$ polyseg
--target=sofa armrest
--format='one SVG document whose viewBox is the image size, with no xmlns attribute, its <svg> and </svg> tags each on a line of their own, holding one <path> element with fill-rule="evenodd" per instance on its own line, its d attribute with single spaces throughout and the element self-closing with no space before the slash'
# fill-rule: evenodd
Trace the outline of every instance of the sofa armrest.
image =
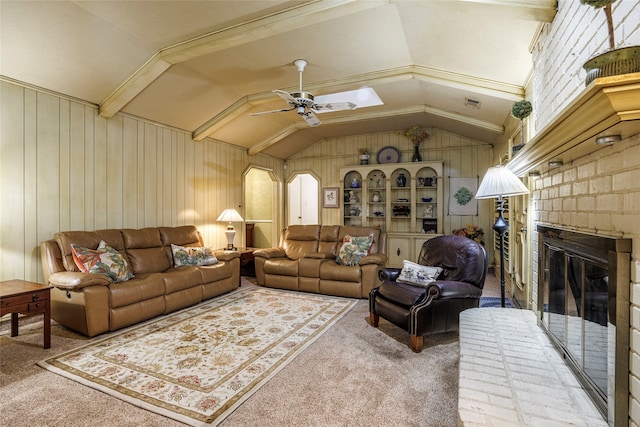
<svg viewBox="0 0 640 427">
<path fill-rule="evenodd" d="M 68 290 L 79 290 L 85 287 L 97 285 L 108 286 L 113 282 L 105 275 L 93 273 L 75 272 L 59 272 L 57 273 L 53 273 L 49 278 L 49 283 L 58 288 Z"/>
<path fill-rule="evenodd" d="M 253 252 L 254 257 L 271 258 L 286 258 L 286 254 L 284 250 L 285 249 L 277 248 L 262 248 L 264 249 L 259 249 Z"/>
<path fill-rule="evenodd" d="M 233 259 L 238 258 L 240 257 L 240 253 L 236 251 L 227 251 L 222 250 L 218 251 L 215 251 L 215 255 L 218 260 L 223 261 L 229 261 Z"/>
<path fill-rule="evenodd" d="M 385 254 L 379 253 L 375 253 L 377 254 L 373 254 L 362 257 L 359 264 L 361 265 L 376 264 L 381 265 L 385 265 L 387 261 L 387 257 Z"/>
<path fill-rule="evenodd" d="M 477 287 L 474 285 L 469 283 L 457 281 L 435 281 L 428 284 L 427 291 L 435 299 L 471 298 L 480 298 L 483 289 Z"/>
<path fill-rule="evenodd" d="M 320 259 L 335 259 L 336 256 L 332 253 L 326 252 L 312 252 L 308 253 L 304 253 L 303 258 Z"/>
</svg>

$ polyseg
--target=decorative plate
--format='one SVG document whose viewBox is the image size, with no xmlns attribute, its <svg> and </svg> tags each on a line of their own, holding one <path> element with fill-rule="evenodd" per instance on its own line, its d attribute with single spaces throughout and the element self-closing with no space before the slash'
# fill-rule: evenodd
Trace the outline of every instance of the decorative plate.
<svg viewBox="0 0 640 427">
<path fill-rule="evenodd" d="M 382 164 L 389 163 L 396 163 L 400 161 L 400 151 L 395 147 L 391 146 L 387 146 L 380 149 L 377 155 L 377 159 L 378 163 Z"/>
</svg>

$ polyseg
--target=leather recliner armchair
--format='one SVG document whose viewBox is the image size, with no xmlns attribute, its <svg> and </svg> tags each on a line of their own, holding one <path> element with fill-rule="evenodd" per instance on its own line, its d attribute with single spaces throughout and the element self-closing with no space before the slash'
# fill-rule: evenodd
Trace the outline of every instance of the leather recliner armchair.
<svg viewBox="0 0 640 427">
<path fill-rule="evenodd" d="M 425 335 L 459 330 L 459 313 L 468 308 L 478 307 L 488 268 L 487 252 L 482 245 L 466 237 L 446 235 L 433 238 L 423 244 L 418 260 L 418 264 L 444 268 L 437 279 L 422 287 L 396 282 L 401 270 L 397 268 L 387 268 L 380 271 L 382 285 L 371 290 L 369 295 L 370 321 L 373 327 L 378 327 L 380 316 L 410 333 L 410 348 L 415 352 L 421 352 Z"/>
</svg>

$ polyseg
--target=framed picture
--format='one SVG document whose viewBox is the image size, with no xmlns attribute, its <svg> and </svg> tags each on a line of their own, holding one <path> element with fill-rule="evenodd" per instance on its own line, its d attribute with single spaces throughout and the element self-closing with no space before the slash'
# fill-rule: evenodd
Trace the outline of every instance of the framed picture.
<svg viewBox="0 0 640 427">
<path fill-rule="evenodd" d="M 323 189 L 323 208 L 339 208 L 339 187 L 328 187 Z"/>
</svg>

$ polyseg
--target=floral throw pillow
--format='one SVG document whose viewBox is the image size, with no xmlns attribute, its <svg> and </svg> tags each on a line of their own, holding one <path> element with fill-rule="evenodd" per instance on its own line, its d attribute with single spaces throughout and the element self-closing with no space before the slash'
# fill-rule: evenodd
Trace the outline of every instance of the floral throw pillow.
<svg viewBox="0 0 640 427">
<path fill-rule="evenodd" d="M 214 249 L 207 247 L 185 247 L 171 244 L 174 261 L 174 267 L 189 265 L 193 266 L 198 265 L 203 266 L 216 264 L 218 261 L 214 253 Z"/>
<path fill-rule="evenodd" d="M 430 283 L 436 280 L 444 268 L 438 267 L 426 266 L 408 261 L 404 260 L 402 269 L 399 276 L 396 281 L 400 283 L 405 283 L 417 286 L 425 287 Z"/>
<path fill-rule="evenodd" d="M 341 265 L 350 266 L 359 265 L 361 258 L 369 254 L 373 241 L 373 234 L 366 236 L 352 236 L 346 233 L 342 245 L 336 258 L 336 262 Z"/>
<path fill-rule="evenodd" d="M 115 283 L 126 281 L 134 277 L 130 271 L 127 262 L 117 250 L 109 246 L 102 240 L 96 250 L 86 248 L 73 244 L 71 246 L 73 259 L 79 269 L 84 272 L 103 274 L 109 277 Z"/>
</svg>

